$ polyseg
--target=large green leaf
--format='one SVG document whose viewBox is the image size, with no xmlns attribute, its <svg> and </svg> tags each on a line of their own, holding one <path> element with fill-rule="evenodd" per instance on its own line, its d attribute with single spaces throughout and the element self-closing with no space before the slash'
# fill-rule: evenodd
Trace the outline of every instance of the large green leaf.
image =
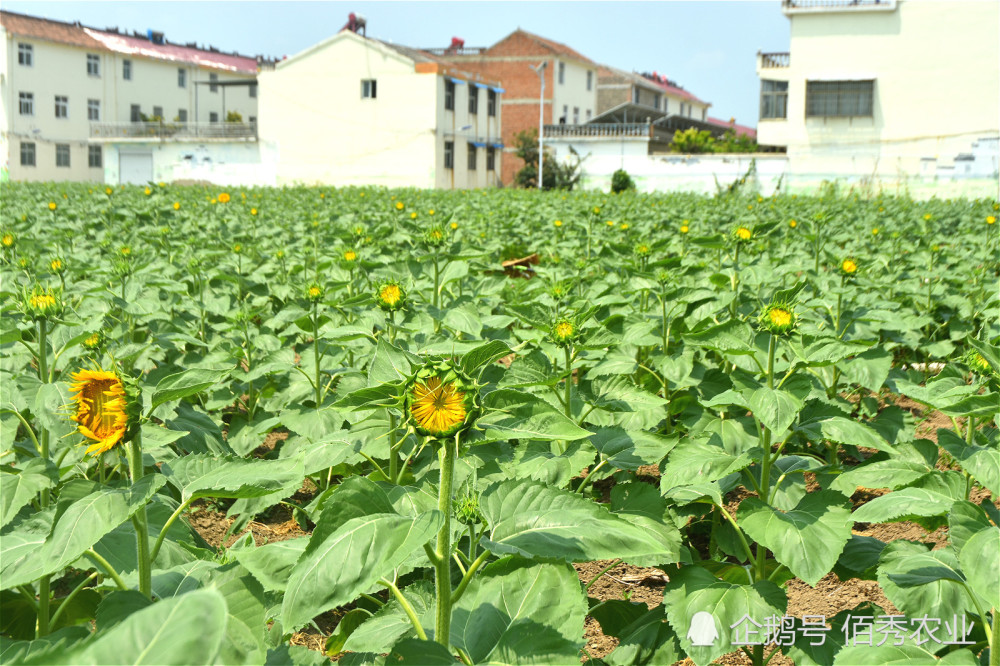
<svg viewBox="0 0 1000 666">
<path fill-rule="evenodd" d="M 130 488 L 98 491 L 72 502 L 57 520 L 50 534 L 41 548 L 9 564 L 5 563 L 2 575 L 2 585 L 6 588 L 28 583 L 44 575 L 55 573 L 75 561 L 103 537 L 125 521 L 148 502 L 150 498 L 165 482 L 161 474 L 145 476 Z"/>
<path fill-rule="evenodd" d="M 959 552 L 959 562 L 971 588 L 986 601 L 989 607 L 1000 610 L 1000 579 L 997 574 L 1000 570 L 1000 527 L 992 526 L 978 532 L 969 539 Z"/>
<path fill-rule="evenodd" d="M 670 453 L 661 472 L 661 491 L 665 493 L 675 487 L 713 482 L 749 466 L 753 460 L 745 453 L 734 455 L 721 446 L 721 440 L 714 438 L 708 441 L 686 438 L 682 439 Z"/>
<path fill-rule="evenodd" d="M 927 545 L 898 540 L 887 544 L 881 555 L 878 570 L 878 581 L 886 596 L 903 614 L 914 617 L 926 614 L 932 617 L 949 618 L 956 614 L 976 611 L 961 583 L 965 579 L 959 570 L 958 558 L 948 549 L 931 550 Z"/>
<path fill-rule="evenodd" d="M 183 501 L 198 497 L 239 498 L 259 497 L 278 491 L 290 483 L 301 482 L 305 477 L 303 460 L 299 458 L 272 460 L 245 459 L 229 456 L 213 456 L 200 454 L 186 456 L 163 465 L 163 473 L 167 480 L 181 492 Z"/>
<path fill-rule="evenodd" d="M 404 609 L 395 599 L 391 600 L 353 631 L 346 640 L 341 649 L 352 652 L 366 652 L 377 653 L 394 644 L 401 638 L 416 635 L 412 625 Z M 405 588 L 404 593 L 418 619 L 428 635 L 432 634 L 435 621 L 434 615 L 436 604 L 433 583 L 429 581 L 419 581 Z"/>
<path fill-rule="evenodd" d="M 89 645 L 65 661 L 74 664 L 147 664 L 151 666 L 186 666 L 209 665 L 215 663 L 225 636 L 227 617 L 225 597 L 217 590 L 208 589 L 195 591 L 175 598 L 165 599 L 134 613 L 106 632 L 99 633 Z"/>
<path fill-rule="evenodd" d="M 412 365 L 421 363 L 419 358 L 392 345 L 385 337 L 380 336 L 374 356 L 368 368 L 368 387 L 374 387 L 384 383 L 394 383 L 408 379 L 412 372 Z"/>
<path fill-rule="evenodd" d="M 628 430 L 618 427 L 598 428 L 596 433 L 590 438 L 590 442 L 607 459 L 610 464 L 619 469 L 635 470 L 644 465 L 657 464 L 674 448 L 678 441 L 676 437 L 668 437 L 640 430 Z"/>
<path fill-rule="evenodd" d="M 194 395 L 223 382 L 233 369 L 227 368 L 208 369 L 204 368 L 194 368 L 165 377 L 159 381 L 152 394 L 150 411 L 155 410 L 160 404 Z"/>
<path fill-rule="evenodd" d="M 878 432 L 860 422 L 841 416 L 827 416 L 819 419 L 800 424 L 796 429 L 812 441 L 818 442 L 824 439 L 843 444 L 858 447 L 868 447 L 883 451 L 892 452 L 891 448 Z"/>
<path fill-rule="evenodd" d="M 948 515 L 949 538 L 951 546 L 960 553 L 969 539 L 977 533 L 991 527 L 990 519 L 983 507 L 967 500 L 954 502 Z"/>
<path fill-rule="evenodd" d="M 978 662 L 972 652 L 967 649 L 961 649 L 940 660 L 934 653 L 916 645 L 905 645 L 895 646 L 887 645 L 855 645 L 842 648 L 836 655 L 832 666 L 922 666 L 933 664 L 960 666 L 977 666 Z"/>
<path fill-rule="evenodd" d="M 857 509 L 852 516 L 855 522 L 881 523 L 902 520 L 912 516 L 941 516 L 947 514 L 955 500 L 943 494 L 920 488 L 904 488 L 873 499 Z"/>
<path fill-rule="evenodd" d="M 477 421 L 477 427 L 483 431 L 476 439 L 480 441 L 492 441 L 509 439 L 574 440 L 589 437 L 592 433 L 581 428 L 550 404 L 531 394 L 509 389 L 501 389 L 488 393 L 483 399 L 484 414 Z"/>
<path fill-rule="evenodd" d="M 950 429 L 938 429 L 938 444 L 956 459 L 959 465 L 977 481 L 992 492 L 994 497 L 1000 496 L 1000 450 L 994 445 L 985 447 L 974 444 L 969 444 Z"/>
<path fill-rule="evenodd" d="M 293 631 L 320 613 L 350 601 L 373 586 L 380 577 L 392 575 L 393 569 L 403 563 L 413 551 L 428 543 L 440 526 L 443 517 L 438 511 L 432 511 L 413 518 L 390 514 L 373 514 L 350 519 L 313 547 L 312 541 L 302 558 L 296 563 L 287 585 L 281 611 L 282 625 L 285 631 Z"/>
<path fill-rule="evenodd" d="M 481 345 L 465 353 L 462 357 L 460 364 L 462 370 L 469 376 L 476 376 L 479 371 L 489 364 L 494 362 L 510 354 L 512 349 L 504 342 L 497 340 L 492 340 Z"/>
<path fill-rule="evenodd" d="M 745 645 L 754 641 L 764 642 L 763 632 L 754 636 L 749 630 L 762 631 L 748 622 L 748 618 L 761 625 L 772 616 L 782 617 L 785 613 L 786 603 L 785 593 L 774 583 L 763 581 L 750 585 L 732 584 L 714 577 L 706 570 L 696 566 L 686 566 L 670 574 L 670 581 L 665 588 L 663 602 L 669 623 L 679 639 L 682 648 L 697 666 L 705 666 L 722 655 L 737 650 L 740 645 Z M 708 627 L 709 618 L 714 626 Z M 693 639 L 697 640 L 700 645 L 695 645 Z M 700 644 L 711 641 L 710 645 Z"/>
<path fill-rule="evenodd" d="M 832 569 L 851 536 L 852 521 L 849 501 L 842 495 L 832 490 L 821 490 L 805 496 L 792 510 L 785 512 L 779 511 L 752 497 L 744 500 L 739 506 L 738 523 L 750 537 L 773 552 L 776 559 L 802 580 L 813 586 Z"/>
<path fill-rule="evenodd" d="M 626 562 L 640 559 L 655 558 L 659 563 L 676 562 L 679 556 L 679 536 L 675 527 L 660 523 L 654 531 L 647 525 L 640 527 L 577 494 L 525 480 L 511 480 L 488 488 L 482 495 L 480 508 L 491 528 L 482 544 L 493 552 L 518 554 L 524 556 L 577 562 L 600 559 L 621 558 Z"/>
<path fill-rule="evenodd" d="M 20 509 L 32 501 L 42 489 L 51 488 L 58 480 L 58 471 L 53 463 L 40 458 L 30 459 L 21 469 L 0 469 L 0 527 L 7 525 L 17 514 Z"/>
<path fill-rule="evenodd" d="M 858 487 L 873 488 L 888 488 L 894 490 L 901 488 L 915 481 L 932 470 L 928 465 L 896 458 L 870 462 L 838 475 L 830 485 L 831 489 L 836 490 L 847 495 L 853 494 Z"/>
<path fill-rule="evenodd" d="M 635 603 L 619 600 L 607 600 L 591 608 L 589 614 L 599 622 L 603 633 L 618 639 L 618 646 L 603 659 L 610 666 L 637 666 L 675 663 L 683 657 L 677 637 L 666 620 L 665 610 L 662 604 L 650 609 L 643 603 Z"/>
<path fill-rule="evenodd" d="M 266 544 L 255 548 L 238 551 L 236 555 L 239 562 L 254 576 L 264 589 L 270 592 L 284 592 L 289 576 L 295 564 L 305 550 L 309 537 L 300 537 Z"/>
<path fill-rule="evenodd" d="M 453 609 L 451 632 L 451 643 L 467 652 L 474 663 L 511 664 L 548 664 L 577 663 L 582 642 L 582 628 L 587 609 L 586 600 L 574 569 L 568 564 L 538 564 L 515 556 L 505 558 L 488 566 L 474 579 Z"/>
<path fill-rule="evenodd" d="M 780 434 L 794 422 L 802 405 L 802 401 L 790 392 L 764 387 L 756 389 L 750 396 L 748 405 L 762 424 L 776 434 Z"/>
</svg>

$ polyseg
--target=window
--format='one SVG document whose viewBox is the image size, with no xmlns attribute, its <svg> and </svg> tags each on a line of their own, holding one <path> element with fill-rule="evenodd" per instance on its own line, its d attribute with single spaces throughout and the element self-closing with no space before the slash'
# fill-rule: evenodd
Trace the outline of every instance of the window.
<svg viewBox="0 0 1000 666">
<path fill-rule="evenodd" d="M 87 74 L 91 76 L 100 77 L 100 56 L 93 54 L 87 54 Z"/>
<path fill-rule="evenodd" d="M 163 107 L 159 106 L 153 106 L 153 117 L 162 121 L 164 117 L 163 112 Z"/>
<path fill-rule="evenodd" d="M 638 87 L 632 87 L 632 104 L 639 104 L 640 98 L 640 91 Z"/>
<path fill-rule="evenodd" d="M 587 109 L 586 112 L 586 121 L 588 122 L 590 121 L 592 117 L 592 113 L 591 109 Z"/>
<path fill-rule="evenodd" d="M 142 115 L 140 105 L 132 104 L 130 108 L 130 122 L 142 122 Z"/>
<path fill-rule="evenodd" d="M 132 64 L 131 60 L 126 59 L 122 61 L 122 76 L 124 80 L 132 80 Z"/>
<path fill-rule="evenodd" d="M 450 80 L 445 80 L 445 110 L 454 110 L 455 106 L 455 84 Z"/>
<path fill-rule="evenodd" d="M 488 116 L 495 117 L 496 115 L 497 93 L 493 90 L 489 90 L 487 96 L 488 110 Z"/>
<path fill-rule="evenodd" d="M 444 165 L 445 169 L 454 169 L 454 141 L 446 141 L 444 145 Z"/>
<path fill-rule="evenodd" d="M 92 168 L 99 168 L 103 166 L 102 151 L 102 147 L 98 145 L 92 145 L 88 147 L 88 166 Z"/>
<path fill-rule="evenodd" d="M 35 151 L 35 142 L 20 142 L 20 162 L 21 166 L 36 166 Z"/>
<path fill-rule="evenodd" d="M 774 119 L 778 118 L 782 119 L 787 118 L 787 97 L 788 81 L 761 80 L 761 87 L 760 112 L 760 119 Z"/>
<path fill-rule="evenodd" d="M 187 109 L 178 109 L 177 120 L 179 122 L 186 123 L 188 120 L 188 114 Z"/>
<path fill-rule="evenodd" d="M 177 74 L 178 88 L 186 88 L 186 70 L 182 68 L 178 68 Z"/>
<path fill-rule="evenodd" d="M 19 94 L 19 111 L 20 115 L 34 115 L 33 104 L 33 93 L 21 92 Z"/>
<path fill-rule="evenodd" d="M 563 111 L 562 115 L 559 120 L 559 124 L 566 124 L 568 120 L 568 105 L 563 105 Z"/>
<path fill-rule="evenodd" d="M 663 104 L 663 110 L 665 114 L 669 114 L 669 98 L 664 97 Z"/>
<path fill-rule="evenodd" d="M 68 118 L 68 97 L 64 96 L 57 96 L 55 98 L 55 118 Z"/>
<path fill-rule="evenodd" d="M 468 169 L 472 171 L 476 170 L 477 164 L 477 147 L 471 141 L 468 145 L 468 158 L 467 162 Z"/>
<path fill-rule="evenodd" d="M 18 64 L 25 66 L 33 66 L 33 48 L 32 44 L 18 43 Z"/>
<path fill-rule="evenodd" d="M 209 122 L 212 123 L 217 123 L 219 120 L 219 116 L 217 112 L 210 112 L 209 115 Z"/>
<path fill-rule="evenodd" d="M 252 83 L 249 87 L 249 98 L 257 98 L 258 92 L 257 83 Z"/>
<path fill-rule="evenodd" d="M 486 167 L 487 171 L 495 171 L 495 148 L 492 146 L 488 146 L 486 153 Z"/>
<path fill-rule="evenodd" d="M 806 96 L 806 117 L 850 117 L 854 116 L 873 117 L 873 80 L 866 81 L 807 81 Z"/>
<path fill-rule="evenodd" d="M 579 122 L 579 107 L 574 107 L 573 110 L 573 124 L 578 126 Z"/>
<path fill-rule="evenodd" d="M 591 91 L 593 87 L 593 71 L 588 71 L 587 74 L 587 82 L 586 86 L 588 91 Z"/>
<path fill-rule="evenodd" d="M 565 78 L 565 63 L 559 61 L 558 66 L 558 83 L 563 85 Z"/>
<path fill-rule="evenodd" d="M 377 96 L 377 81 L 374 79 L 363 79 L 361 89 L 361 98 L 375 99 Z"/>
<path fill-rule="evenodd" d="M 478 93 L 479 89 L 474 85 L 470 83 L 469 92 L 469 100 L 468 109 L 470 114 L 478 114 Z"/>
<path fill-rule="evenodd" d="M 254 125 L 256 125 L 257 121 L 257 117 L 255 116 L 249 116 L 248 119 L 249 124 Z"/>
<path fill-rule="evenodd" d="M 100 99 L 88 99 L 87 106 L 88 121 L 100 121 Z"/>
<path fill-rule="evenodd" d="M 70 167 L 70 148 L 69 144 L 56 144 L 56 167 Z"/>
<path fill-rule="evenodd" d="M 209 88 L 210 92 L 214 93 L 218 92 L 218 85 L 216 85 L 218 82 L 218 75 L 212 72 L 209 76 L 210 85 Z"/>
</svg>

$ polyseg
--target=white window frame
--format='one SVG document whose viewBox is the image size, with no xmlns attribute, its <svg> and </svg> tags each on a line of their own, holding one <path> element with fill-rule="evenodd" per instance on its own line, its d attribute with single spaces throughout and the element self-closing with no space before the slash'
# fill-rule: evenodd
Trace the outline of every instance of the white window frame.
<svg viewBox="0 0 1000 666">
<path fill-rule="evenodd" d="M 477 147 L 471 142 L 467 142 L 467 167 L 469 171 L 476 171 L 478 158 Z"/>
<path fill-rule="evenodd" d="M 561 85 L 565 83 L 565 63 L 559 60 L 558 65 L 558 83 Z"/>
<path fill-rule="evenodd" d="M 445 79 L 445 88 L 444 107 L 446 111 L 454 111 L 455 109 L 456 87 L 454 82 L 449 79 Z"/>
<path fill-rule="evenodd" d="M 103 168 L 103 155 L 102 146 L 98 145 L 88 145 L 88 168 Z"/>
<path fill-rule="evenodd" d="M 33 142 L 20 142 L 20 165 L 33 167 L 37 166 L 36 155 L 36 144 Z"/>
<path fill-rule="evenodd" d="M 129 59 L 122 59 L 122 76 L 123 80 L 132 81 L 132 61 Z"/>
<path fill-rule="evenodd" d="M 188 122 L 188 118 L 187 109 L 183 108 L 179 108 L 177 116 L 178 118 L 178 122 L 184 123 Z"/>
<path fill-rule="evenodd" d="M 68 119 L 68 96 L 62 95 L 55 95 L 55 118 L 60 119 Z"/>
<path fill-rule="evenodd" d="M 209 76 L 210 85 L 209 86 L 209 91 L 212 93 L 218 93 L 218 75 L 215 73 L 210 73 Z"/>
<path fill-rule="evenodd" d="M 593 91 L 593 71 L 588 69 L 587 74 L 587 82 L 586 87 L 587 91 Z"/>
<path fill-rule="evenodd" d="M 71 168 L 71 151 L 70 144 L 55 144 L 56 158 L 56 168 Z M 65 159 L 65 164 L 61 163 L 63 156 Z"/>
<path fill-rule="evenodd" d="M 361 99 L 377 99 L 377 79 L 362 79 L 361 84 Z"/>
<path fill-rule="evenodd" d="M 100 56 L 96 54 L 86 54 L 87 64 L 87 72 L 88 76 L 96 77 L 100 77 Z"/>
<path fill-rule="evenodd" d="M 22 66 L 31 67 L 33 66 L 33 45 L 19 42 L 18 45 L 18 64 Z"/>
<path fill-rule="evenodd" d="M 454 141 L 444 141 L 444 150 L 443 154 L 444 158 L 444 168 L 452 170 L 454 169 Z"/>
<path fill-rule="evenodd" d="M 178 68 L 177 72 L 178 74 L 178 88 L 186 88 L 187 78 L 187 71 L 183 68 Z"/>
<path fill-rule="evenodd" d="M 34 100 L 33 93 L 29 92 L 19 92 L 19 115 L 26 116 L 34 116 Z"/>
<path fill-rule="evenodd" d="M 100 110 L 100 99 L 88 99 L 87 105 L 88 121 L 100 121 L 101 117 Z"/>
</svg>

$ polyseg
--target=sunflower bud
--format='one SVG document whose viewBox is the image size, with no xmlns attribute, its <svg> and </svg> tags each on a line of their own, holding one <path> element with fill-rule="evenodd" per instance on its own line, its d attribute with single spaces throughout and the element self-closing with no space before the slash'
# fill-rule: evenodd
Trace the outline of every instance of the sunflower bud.
<svg viewBox="0 0 1000 666">
<path fill-rule="evenodd" d="M 759 318 L 759 322 L 762 329 L 766 330 L 776 335 L 790 335 L 794 330 L 798 323 L 796 315 L 791 305 L 783 303 L 772 303 L 763 310 Z"/>
<path fill-rule="evenodd" d="M 405 408 L 408 419 L 418 433 L 439 439 L 453 435 L 471 426 L 479 411 L 478 387 L 454 362 L 444 359 L 431 359 L 413 375 L 405 390 Z"/>
<path fill-rule="evenodd" d="M 744 224 L 738 224 L 733 229 L 731 235 L 733 241 L 739 244 L 748 243 L 753 240 L 754 233 L 752 227 Z"/>
<path fill-rule="evenodd" d="M 324 295 L 324 291 L 321 286 L 314 284 L 310 284 L 306 290 L 306 297 L 309 302 L 316 303 L 321 301 Z"/>
<path fill-rule="evenodd" d="M 21 309 L 24 313 L 34 320 L 46 319 L 61 316 L 64 306 L 60 291 L 46 288 L 36 285 L 29 293 L 26 289 L 22 295 Z"/>
<path fill-rule="evenodd" d="M 85 339 L 82 343 L 82 346 L 86 349 L 92 352 L 100 352 L 106 344 L 106 335 L 101 331 L 96 331 Z"/>
<path fill-rule="evenodd" d="M 643 242 L 638 242 L 633 248 L 633 254 L 637 257 L 641 259 L 648 258 L 651 253 L 651 248 L 647 243 Z"/>
<path fill-rule="evenodd" d="M 51 260 L 49 265 L 50 269 L 54 274 L 58 275 L 62 274 L 65 270 L 65 263 L 62 258 L 56 257 Z"/>
<path fill-rule="evenodd" d="M 970 349 L 962 359 L 972 372 L 984 378 L 996 377 L 1000 377 L 990 364 L 982 355 L 982 354 L 974 349 Z"/>
<path fill-rule="evenodd" d="M 391 312 L 399 310 L 404 307 L 406 298 L 406 292 L 398 282 L 394 280 L 387 280 L 377 284 L 374 298 L 378 307 L 387 312 Z"/>
<path fill-rule="evenodd" d="M 349 270 L 353 270 L 357 265 L 359 257 L 357 252 L 353 249 L 347 249 L 341 253 L 340 263 L 343 268 Z"/>
<path fill-rule="evenodd" d="M 98 367 L 93 370 L 81 370 L 71 375 L 74 382 L 71 388 L 75 412 L 72 418 L 78 425 L 79 432 L 94 442 L 85 451 L 89 454 L 102 454 L 120 444 L 130 441 L 139 427 L 141 399 L 138 386 L 134 379 L 126 377 L 118 370 L 105 371 Z"/>
<path fill-rule="evenodd" d="M 580 334 L 578 325 L 573 320 L 564 317 L 557 320 L 550 329 L 548 336 L 551 342 L 561 346 L 568 346 L 578 339 Z"/>
<path fill-rule="evenodd" d="M 484 524 L 486 521 L 480 510 L 479 498 L 474 494 L 467 491 L 457 496 L 454 502 L 453 508 L 457 521 L 463 524 L 471 526 L 479 524 Z"/>
<path fill-rule="evenodd" d="M 424 234 L 424 242 L 428 245 L 434 247 L 442 245 L 446 240 L 446 235 L 443 229 L 440 226 L 436 225 L 429 228 Z"/>
<path fill-rule="evenodd" d="M 838 270 L 844 277 L 855 277 L 859 268 L 857 260 L 851 256 L 841 261 Z"/>
</svg>

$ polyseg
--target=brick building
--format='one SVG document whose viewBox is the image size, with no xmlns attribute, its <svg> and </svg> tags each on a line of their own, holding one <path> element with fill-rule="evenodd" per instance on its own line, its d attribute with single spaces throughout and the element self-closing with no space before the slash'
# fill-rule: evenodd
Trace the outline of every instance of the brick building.
<svg viewBox="0 0 1000 666">
<path fill-rule="evenodd" d="M 523 167 L 523 162 L 513 155 L 514 138 L 519 132 L 538 128 L 540 81 L 534 69 L 541 63 L 547 63 L 543 72 L 545 79 L 544 124 L 583 124 L 597 115 L 598 64 L 565 45 L 519 29 L 487 48 L 465 48 L 459 43 L 450 48 L 424 50 L 459 65 L 462 69 L 479 74 L 484 79 L 501 81 L 505 91 L 502 101 L 504 157 L 502 161 L 501 179 L 504 185 L 512 184 L 516 172 Z"/>
</svg>

